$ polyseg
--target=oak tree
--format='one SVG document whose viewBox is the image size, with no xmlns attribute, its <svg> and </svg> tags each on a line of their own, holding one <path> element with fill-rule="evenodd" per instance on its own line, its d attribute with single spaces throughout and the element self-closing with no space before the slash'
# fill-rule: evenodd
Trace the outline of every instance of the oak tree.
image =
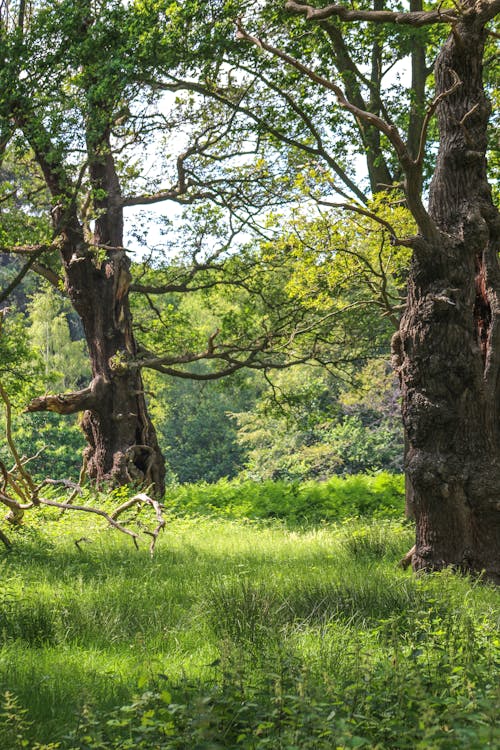
<svg viewBox="0 0 500 750">
<path fill-rule="evenodd" d="M 287 10 L 304 18 L 307 24 L 367 24 L 370 28 L 438 27 L 446 32 L 434 64 L 435 93 L 421 119 L 417 149 L 389 117 L 381 102 L 376 113 L 345 93 L 348 88 L 316 71 L 314 67 L 262 38 L 252 35 L 240 22 L 238 35 L 300 73 L 309 83 L 335 95 L 340 108 L 367 127 L 376 129 L 397 160 L 402 178 L 399 187 L 418 227 L 416 235 L 403 237 L 393 234 L 393 244 L 408 246 L 412 252 L 407 298 L 399 329 L 392 342 L 393 360 L 401 381 L 403 418 L 408 441 L 406 468 L 412 485 L 417 537 L 411 560 L 415 570 L 435 570 L 451 565 L 461 569 L 484 573 L 488 578 L 500 582 L 500 512 L 497 495 L 500 484 L 500 408 L 499 271 L 500 216 L 492 197 L 487 168 L 488 130 L 492 108 L 486 94 L 484 68 L 490 25 L 500 10 L 499 0 L 471 0 L 445 8 L 442 4 L 427 10 L 389 10 L 379 4 L 371 8 L 334 4 L 320 7 L 289 0 Z M 427 201 L 422 191 L 426 138 L 434 112 L 438 122 L 438 149 Z"/>
<path fill-rule="evenodd" d="M 76 392 L 35 396 L 27 406 L 30 412 L 82 413 L 81 424 L 88 444 L 85 451 L 86 473 L 93 480 L 154 486 L 157 496 L 164 490 L 164 462 L 147 408 L 142 370 L 149 367 L 165 374 L 213 380 L 247 367 L 284 366 L 312 355 L 302 352 L 286 353 L 284 343 L 310 331 L 302 312 L 284 299 L 274 301 L 259 323 L 253 317 L 249 327 L 229 326 L 226 337 L 215 327 L 206 332 L 205 340 L 170 341 L 168 317 L 156 302 L 157 296 L 194 292 L 232 283 L 258 300 L 250 309 L 266 303 L 251 254 L 242 257 L 229 281 L 224 271 L 232 239 L 274 200 L 260 139 L 234 121 L 234 113 L 217 103 L 189 102 L 181 110 L 175 101 L 166 101 L 157 68 L 170 72 L 195 63 L 199 50 L 186 48 L 184 37 L 191 23 L 189 6 L 163 4 L 52 0 L 40 2 L 5 2 L 1 4 L 0 45 L 0 154 L 11 162 L 22 161 L 33 173 L 33 190 L 12 170 L 12 180 L 3 180 L 1 251 L 24 261 L 1 296 L 5 298 L 29 271 L 34 271 L 65 293 L 81 319 L 93 373 L 89 385 Z M 168 202 L 186 206 L 210 200 L 215 208 L 191 215 L 182 261 L 154 259 L 133 268 L 125 243 L 124 228 L 128 210 Z M 134 329 L 130 295 L 144 295 L 150 316 Z M 43 217 L 34 239 L 30 217 Z M 213 365 L 203 373 L 195 370 L 200 359 Z M 240 145 L 230 150 L 229 131 Z M 140 326 L 146 346 L 136 338 Z M 207 35 L 206 22 L 197 28 Z M 27 221 L 9 220 L 24 215 Z"/>
</svg>

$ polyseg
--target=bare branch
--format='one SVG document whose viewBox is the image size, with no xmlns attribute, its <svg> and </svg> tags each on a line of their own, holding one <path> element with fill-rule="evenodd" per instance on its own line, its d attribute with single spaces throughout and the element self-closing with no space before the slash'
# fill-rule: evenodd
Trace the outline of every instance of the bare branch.
<svg viewBox="0 0 500 750">
<path fill-rule="evenodd" d="M 79 391 L 65 394 L 48 395 L 34 398 L 27 406 L 25 410 L 27 412 L 49 411 L 61 414 L 71 414 L 93 408 L 98 402 L 107 384 L 102 376 L 96 376 L 88 387 Z"/>
<path fill-rule="evenodd" d="M 25 486 L 26 490 L 33 491 L 35 487 L 30 475 L 24 468 L 23 464 L 13 440 L 12 433 L 12 407 L 7 393 L 0 382 L 0 397 L 4 403 L 6 419 L 6 436 L 10 451 L 14 459 L 16 468 L 20 478 Z M 21 490 L 20 495 L 23 499 L 27 499 L 25 491 Z"/>
<path fill-rule="evenodd" d="M 475 10 L 477 10 L 480 20 L 484 23 L 494 18 L 498 14 L 500 13 L 500 0 L 478 0 Z"/>
<path fill-rule="evenodd" d="M 33 245 L 24 245 L 0 246 L 0 253 L 4 254 L 36 256 L 37 257 L 43 252 L 50 252 L 59 249 L 60 245 L 57 241 L 52 243 L 45 243 Z"/>
<path fill-rule="evenodd" d="M 395 230 L 391 224 L 374 212 L 355 204 L 349 203 L 336 203 L 323 200 L 316 201 L 320 204 L 328 207 L 339 208 L 359 214 L 371 219 L 389 231 L 391 237 L 394 241 L 395 244 L 399 244 Z"/>
<path fill-rule="evenodd" d="M 38 502 L 41 504 L 66 510 L 71 510 L 92 513 L 105 518 L 111 526 L 132 538 L 137 549 L 138 547 L 137 541 L 139 535 L 123 526 L 116 521 L 107 513 L 101 509 L 96 508 L 89 506 L 78 505 L 67 503 L 63 503 L 43 498 L 38 498 Z"/>
<path fill-rule="evenodd" d="M 162 513 L 162 504 L 146 495 L 141 493 L 124 503 L 111 513 L 95 507 L 84 505 L 75 505 L 73 501 L 77 494 L 81 492 L 81 486 L 66 479 L 57 480 L 46 478 L 36 486 L 30 474 L 23 467 L 31 459 L 21 459 L 12 440 L 11 431 L 11 408 L 9 398 L 0 383 L 0 395 L 4 402 L 6 411 L 7 435 L 9 448 L 15 460 L 15 465 L 13 471 L 8 471 L 4 464 L 0 460 L 0 474 L 3 481 L 0 490 L 0 503 L 6 506 L 9 510 L 6 520 L 10 523 L 17 524 L 21 523 L 25 511 L 42 505 L 57 508 L 64 512 L 69 510 L 95 514 L 106 519 L 109 524 L 121 532 L 131 537 L 138 550 L 138 544 L 139 534 L 127 528 L 116 520 L 123 511 L 132 505 L 146 503 L 154 509 L 157 523 L 153 531 L 145 531 L 152 539 L 150 546 L 150 554 L 153 555 L 157 538 L 166 523 Z M 72 490 L 70 497 L 65 503 L 38 496 L 40 491 L 46 485 L 56 486 L 60 485 Z M 0 529 L 0 540 L 9 550 L 12 545 L 7 536 Z M 29 502 L 21 502 L 9 494 L 9 490 L 24 500 L 30 498 Z M 83 537 L 74 542 L 80 551 L 80 542 L 89 540 Z M 22 486 L 14 476 L 14 471 L 18 473 L 22 479 Z M 80 483 L 84 480 L 85 463 L 80 474 Z"/>
<path fill-rule="evenodd" d="M 135 505 L 149 504 L 154 509 L 157 521 L 157 525 L 153 531 L 146 530 L 143 532 L 152 537 L 149 550 L 152 557 L 153 557 L 156 543 L 158 537 L 163 528 L 165 527 L 166 523 L 162 513 L 163 506 L 156 500 L 145 493 L 139 493 L 124 503 L 112 512 L 111 516 L 114 520 L 122 513 L 129 508 Z"/>
<path fill-rule="evenodd" d="M 0 302 L 5 301 L 21 282 L 37 259 L 44 251 L 43 249 L 39 249 L 33 253 L 29 259 L 6 288 L 0 292 Z"/>
<path fill-rule="evenodd" d="M 32 271 L 38 275 L 44 278 L 54 287 L 57 289 L 61 290 L 62 277 L 58 276 L 58 274 L 51 269 L 46 266 L 35 261 L 32 266 Z"/>
<path fill-rule="evenodd" d="M 418 154 L 414 162 L 415 165 L 420 165 L 423 163 L 427 133 L 431 118 L 440 102 L 456 91 L 462 84 L 462 82 L 457 74 L 453 69 L 448 69 L 453 79 L 453 82 L 450 88 L 438 95 L 433 101 L 428 108 L 423 121 L 420 139 Z M 462 119 L 465 120 L 468 115 L 467 115 Z"/>
</svg>

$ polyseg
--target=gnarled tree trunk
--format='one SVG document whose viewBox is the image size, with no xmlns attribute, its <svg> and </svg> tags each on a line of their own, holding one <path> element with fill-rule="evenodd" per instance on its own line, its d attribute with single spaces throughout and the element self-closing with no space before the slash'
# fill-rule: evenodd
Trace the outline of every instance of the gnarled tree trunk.
<svg viewBox="0 0 500 750">
<path fill-rule="evenodd" d="M 466 570 L 484 573 L 489 579 L 500 582 L 500 274 L 498 255 L 500 248 L 500 217 L 492 202 L 486 169 L 487 126 L 490 110 L 483 88 L 482 63 L 486 34 L 482 18 L 472 13 L 462 16 L 439 54 L 435 68 L 437 95 L 443 95 L 437 109 L 440 134 L 440 147 L 431 190 L 429 212 L 439 231 L 439 237 L 427 238 L 415 253 L 410 275 L 408 300 L 396 348 L 403 395 L 403 418 L 408 439 L 407 468 L 413 491 L 413 507 L 416 523 L 416 545 L 412 561 L 414 570 L 438 570 L 449 565 Z"/>
<path fill-rule="evenodd" d="M 77 393 L 42 397 L 33 400 L 28 407 L 29 411 L 51 410 L 62 414 L 83 411 L 82 425 L 88 444 L 84 452 L 88 476 L 100 485 L 106 482 L 117 484 L 134 483 L 141 486 L 154 485 L 153 492 L 159 497 L 164 491 L 164 462 L 158 444 L 154 428 L 148 415 L 140 370 L 129 368 L 127 363 L 135 353 L 135 343 L 132 331 L 128 298 L 129 262 L 123 250 L 108 251 L 105 258 L 99 263 L 98 254 L 86 249 L 79 254 L 75 245 L 70 256 L 68 247 L 64 249 L 66 281 L 68 294 L 83 323 L 92 366 L 93 380 L 89 387 Z"/>
<path fill-rule="evenodd" d="M 92 243 L 86 241 L 83 228 L 72 205 L 56 208 L 52 215 L 62 238 L 61 257 L 67 293 L 83 324 L 91 362 L 93 379 L 89 387 L 77 393 L 35 398 L 28 407 L 29 411 L 51 410 L 60 413 L 72 413 L 83 411 L 82 426 L 88 445 L 84 452 L 87 475 L 98 484 L 133 484 L 149 487 L 156 496 L 163 495 L 165 468 L 154 428 L 148 414 L 140 370 L 132 364 L 136 349 L 129 303 L 130 262 L 123 247 L 123 213 L 119 184 L 111 151 L 109 131 L 103 129 L 96 136 L 88 132 L 89 171 L 91 186 L 97 198 L 94 202 L 95 224 Z"/>
</svg>

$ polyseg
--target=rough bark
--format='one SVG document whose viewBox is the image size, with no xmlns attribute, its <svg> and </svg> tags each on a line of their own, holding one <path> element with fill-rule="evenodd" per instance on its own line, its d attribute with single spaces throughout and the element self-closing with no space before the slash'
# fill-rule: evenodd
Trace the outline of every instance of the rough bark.
<svg viewBox="0 0 500 750">
<path fill-rule="evenodd" d="M 154 485 L 155 494 L 161 495 L 164 489 L 164 468 L 154 429 L 147 412 L 141 375 L 138 370 L 129 370 L 126 362 L 136 354 L 128 296 L 128 286 L 130 282 L 129 263 L 124 250 L 107 251 L 105 259 L 99 265 L 94 258 L 77 258 L 67 265 L 67 286 L 69 295 L 83 323 L 93 371 L 93 405 L 84 411 L 81 423 L 88 445 L 84 453 L 88 476 L 100 482 L 111 481 L 116 484 L 135 483 L 141 486 Z"/>
<path fill-rule="evenodd" d="M 105 482 L 116 484 L 134 483 L 138 486 L 154 486 L 152 490 L 158 497 L 164 492 L 164 464 L 154 429 L 148 414 L 140 370 L 128 368 L 127 361 L 136 354 L 136 349 L 129 306 L 128 287 L 130 282 L 129 261 L 123 250 L 108 250 L 101 261 L 97 250 L 78 250 L 84 246 L 82 235 L 76 245 L 74 232 L 67 240 L 63 252 L 67 292 L 82 321 L 92 366 L 93 380 L 89 387 L 75 393 L 40 397 L 32 400 L 27 411 L 49 410 L 62 414 L 83 412 L 81 424 L 88 443 L 84 453 L 87 476 L 101 485 Z"/>
<path fill-rule="evenodd" d="M 53 211 L 53 220 L 61 239 L 61 258 L 67 294 L 82 321 L 91 361 L 93 380 L 89 387 L 76 393 L 42 397 L 33 400 L 28 407 L 29 411 L 49 410 L 64 414 L 83 411 L 81 423 L 88 445 L 84 452 L 87 476 L 99 485 L 108 482 L 149 487 L 157 497 L 164 493 L 164 461 L 159 448 L 154 428 L 148 414 L 140 370 L 128 367 L 128 361 L 137 355 L 129 303 L 130 262 L 123 248 L 123 214 L 120 191 L 110 146 L 109 132 L 104 128 L 96 128 L 88 133 L 89 172 L 92 189 L 99 198 L 93 203 L 96 216 L 93 243 L 89 245 L 72 202 L 59 206 Z M 45 163 L 43 154 L 36 155 L 53 193 L 61 194 L 63 186 L 51 166 Z"/>
<path fill-rule="evenodd" d="M 483 574 L 490 579 L 500 583 L 500 412 L 500 271 L 498 261 L 500 246 L 500 218 L 491 197 L 486 168 L 487 127 L 490 111 L 482 81 L 482 60 L 486 34 L 483 20 L 472 13 L 462 16 L 440 52 L 435 67 L 437 96 L 451 90 L 455 73 L 461 82 L 450 95 L 442 98 L 437 109 L 440 145 L 430 196 L 429 214 L 439 230 L 439 238 L 424 236 L 415 253 L 411 269 L 407 307 L 395 345 L 395 356 L 402 384 L 404 424 L 408 438 L 407 468 L 414 494 L 412 504 L 416 522 L 416 544 L 412 559 L 413 570 L 438 570 L 448 566 Z"/>
</svg>

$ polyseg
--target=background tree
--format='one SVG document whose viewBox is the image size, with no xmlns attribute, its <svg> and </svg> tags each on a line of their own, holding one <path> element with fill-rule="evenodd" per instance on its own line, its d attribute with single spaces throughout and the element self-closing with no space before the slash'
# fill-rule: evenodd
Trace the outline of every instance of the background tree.
<svg viewBox="0 0 500 750">
<path fill-rule="evenodd" d="M 282 372 L 272 380 L 272 387 L 262 391 L 253 408 L 234 415 L 239 427 L 237 439 L 246 451 L 243 475 L 256 480 L 281 479 L 299 481 L 306 479 L 324 481 L 332 476 L 384 470 L 399 473 L 402 469 L 402 429 L 399 417 L 400 409 L 392 371 L 387 362 L 377 358 L 349 377 L 349 384 L 324 370 L 305 366 Z"/>
<path fill-rule="evenodd" d="M 162 23 L 158 29 L 155 7 L 115 2 L 50 2 L 32 5 L 28 19 L 25 5 L 3 7 L 0 47 L 2 57 L 0 115 L 3 150 L 31 165 L 45 191 L 50 209 L 38 229 L 36 240 L 21 225 L 7 232 L 2 250 L 26 259 L 16 281 L 32 268 L 56 286 L 64 289 L 82 322 L 93 374 L 89 387 L 71 393 L 41 396 L 30 400 L 29 411 L 83 412 L 81 423 L 88 443 L 84 458 L 91 479 L 146 483 L 163 493 L 164 467 L 156 435 L 147 411 L 141 372 L 145 366 L 170 374 L 188 375 L 186 367 L 204 358 L 220 365 L 201 378 L 215 379 L 244 367 L 285 366 L 284 343 L 304 320 L 289 304 L 281 316 L 274 306 L 275 330 L 254 321 L 252 336 L 235 329 L 224 343 L 212 329 L 200 349 L 186 348 L 174 352 L 157 337 L 155 350 L 140 348 L 132 322 L 129 296 L 132 291 L 146 295 L 195 291 L 219 283 L 230 240 L 247 225 L 249 218 L 270 202 L 270 178 L 257 136 L 228 155 L 226 134 L 234 126 L 232 113 L 212 107 L 209 114 L 202 107 L 164 114 L 151 72 L 160 60 L 163 68 L 179 67 L 186 48 L 182 40 L 187 9 L 173 4 L 162 11 Z M 224 224 L 225 239 L 221 242 L 220 213 L 195 216 L 188 262 L 170 266 L 165 278 L 157 266 L 154 284 L 142 277 L 133 283 L 130 261 L 124 246 L 124 212 L 131 207 L 169 201 L 188 204 L 207 198 L 232 214 Z M 189 145 L 173 160 L 174 172 L 165 157 L 159 160 L 160 171 L 146 168 L 153 131 L 182 138 L 182 128 L 191 128 Z M 26 190 L 23 194 L 23 212 L 36 216 L 40 206 Z M 20 190 L 13 186 L 6 205 L 16 217 Z M 200 164 L 201 176 L 192 173 L 194 156 Z M 223 169 L 213 166 L 222 151 Z M 241 287 L 245 276 L 235 279 Z"/>
</svg>

